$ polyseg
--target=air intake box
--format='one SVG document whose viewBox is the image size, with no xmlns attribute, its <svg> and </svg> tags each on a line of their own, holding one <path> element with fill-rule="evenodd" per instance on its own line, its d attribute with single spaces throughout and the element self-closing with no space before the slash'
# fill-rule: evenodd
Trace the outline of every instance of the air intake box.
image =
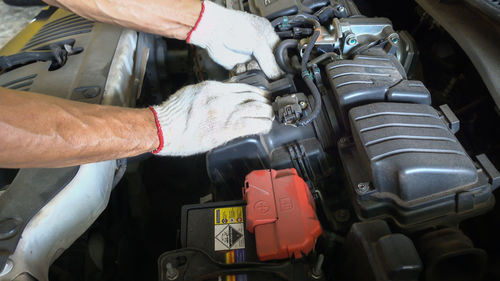
<svg viewBox="0 0 500 281">
<path fill-rule="evenodd" d="M 406 74 L 402 65 L 393 55 L 388 55 L 379 50 L 375 49 L 368 55 L 356 55 L 354 59 L 338 60 L 329 64 L 326 66 L 328 78 L 334 94 L 335 104 L 337 107 L 338 118 L 345 129 L 349 128 L 348 112 L 351 108 L 374 102 L 402 102 L 406 103 L 431 104 L 431 97 L 429 92 L 422 82 L 419 81 L 407 80 Z"/>
<path fill-rule="evenodd" d="M 491 193 L 492 189 L 488 178 L 482 169 L 477 169 L 475 165 L 436 110 L 427 105 L 395 103 L 375 103 L 350 109 L 349 118 L 354 141 L 341 142 L 339 146 L 341 157 L 352 186 L 354 204 L 361 219 L 390 218 L 402 228 L 418 228 L 441 223 L 454 222 L 486 210 L 494 204 L 494 198 Z"/>
</svg>

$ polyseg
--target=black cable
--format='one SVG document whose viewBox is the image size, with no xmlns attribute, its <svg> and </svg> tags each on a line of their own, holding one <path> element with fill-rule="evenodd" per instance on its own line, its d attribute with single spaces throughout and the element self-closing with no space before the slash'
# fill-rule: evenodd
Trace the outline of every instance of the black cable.
<svg viewBox="0 0 500 281">
<path fill-rule="evenodd" d="M 320 30 L 316 30 L 307 46 L 302 59 L 301 72 L 302 70 L 302 76 L 305 82 L 312 94 L 314 99 L 314 107 L 310 115 L 302 117 L 297 123 L 298 126 L 305 126 L 312 122 L 318 116 L 321 111 L 322 104 L 321 95 L 318 89 L 314 83 L 311 75 L 307 69 L 307 63 L 311 54 L 313 48 L 320 34 Z"/>
<path fill-rule="evenodd" d="M 297 123 L 298 126 L 305 126 L 312 122 L 318 116 L 321 111 L 322 104 L 321 95 L 313 80 L 312 76 L 307 69 L 307 64 L 313 48 L 321 33 L 320 29 L 321 27 L 317 17 L 309 14 L 301 13 L 290 17 L 286 16 L 275 19 L 271 23 L 273 27 L 284 30 L 292 28 L 296 24 L 300 24 L 309 23 L 313 25 L 315 29 L 314 33 L 304 52 L 301 65 L 302 77 L 312 94 L 314 99 L 314 107 L 310 115 L 302 117 Z M 297 45 L 298 41 L 292 39 L 290 40 L 284 40 L 278 47 L 276 54 L 277 63 L 288 73 L 294 73 L 295 71 L 286 64 L 284 53 L 287 49 Z"/>
</svg>

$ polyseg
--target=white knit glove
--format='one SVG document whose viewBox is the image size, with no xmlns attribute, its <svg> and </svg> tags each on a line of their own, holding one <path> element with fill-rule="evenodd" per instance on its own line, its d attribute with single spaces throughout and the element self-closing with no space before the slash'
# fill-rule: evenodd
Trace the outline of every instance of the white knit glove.
<svg viewBox="0 0 500 281">
<path fill-rule="evenodd" d="M 164 156 L 184 156 L 206 152 L 235 138 L 248 135 L 268 133 L 271 128 L 274 114 L 266 92 L 260 89 L 246 84 L 230 83 L 224 83 L 213 81 L 208 81 L 182 88 L 162 104 L 151 108 L 155 116 L 161 145 L 153 153 Z"/>
<path fill-rule="evenodd" d="M 244 12 L 227 9 L 207 0 L 203 2 L 202 11 L 197 23 L 193 29 L 188 35 L 187 42 L 206 49 L 213 60 L 227 69 L 231 70 L 238 64 L 247 62 L 252 59 L 252 56 L 257 60 L 262 70 L 269 78 L 275 79 L 284 74 L 277 64 L 273 54 L 273 50 L 279 42 L 279 38 L 268 20 L 264 18 Z"/>
</svg>

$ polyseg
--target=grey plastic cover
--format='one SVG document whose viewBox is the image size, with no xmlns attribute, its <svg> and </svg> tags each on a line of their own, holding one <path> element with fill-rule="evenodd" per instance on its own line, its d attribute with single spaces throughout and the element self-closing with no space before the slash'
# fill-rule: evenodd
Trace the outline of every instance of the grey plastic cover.
<svg viewBox="0 0 500 281">
<path fill-rule="evenodd" d="M 356 145 L 357 150 L 361 152 L 363 163 L 371 173 L 372 183 L 377 192 L 393 194 L 405 201 L 410 201 L 434 194 L 475 183 L 478 179 L 476 168 L 464 149 L 442 120 L 436 110 L 429 106 L 417 104 L 387 103 L 375 103 L 354 108 L 350 112 L 351 127 Z"/>
</svg>

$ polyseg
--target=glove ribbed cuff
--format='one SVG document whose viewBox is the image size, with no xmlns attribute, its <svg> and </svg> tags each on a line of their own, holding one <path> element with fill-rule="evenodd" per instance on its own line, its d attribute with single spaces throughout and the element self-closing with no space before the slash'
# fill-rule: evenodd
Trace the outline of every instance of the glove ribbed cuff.
<svg viewBox="0 0 500 281">
<path fill-rule="evenodd" d="M 152 112 L 154 116 L 155 122 L 157 129 L 157 133 L 159 140 L 159 146 L 153 151 L 152 152 L 153 154 L 157 154 L 161 152 L 164 146 L 164 138 L 162 129 L 158 116 L 158 114 L 155 109 L 151 106 L 149 108 Z"/>
<path fill-rule="evenodd" d="M 205 11 L 205 1 L 202 1 L 202 6 L 201 10 L 200 15 L 194 26 L 190 32 L 188 34 L 186 41 L 187 43 L 191 43 L 191 37 L 192 33 L 196 30 L 202 19 Z"/>
</svg>

